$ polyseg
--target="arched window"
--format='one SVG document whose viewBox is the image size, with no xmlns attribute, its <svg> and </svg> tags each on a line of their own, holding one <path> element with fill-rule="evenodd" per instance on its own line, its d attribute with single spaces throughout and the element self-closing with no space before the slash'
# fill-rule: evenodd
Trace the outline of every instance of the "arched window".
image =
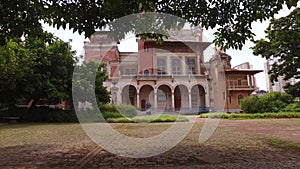
<svg viewBox="0 0 300 169">
<path fill-rule="evenodd" d="M 145 70 L 144 71 L 144 75 L 149 75 L 149 70 L 147 69 Z"/>
<path fill-rule="evenodd" d="M 238 104 L 240 105 L 241 100 L 245 97 L 241 94 L 239 94 L 238 97 Z"/>
</svg>

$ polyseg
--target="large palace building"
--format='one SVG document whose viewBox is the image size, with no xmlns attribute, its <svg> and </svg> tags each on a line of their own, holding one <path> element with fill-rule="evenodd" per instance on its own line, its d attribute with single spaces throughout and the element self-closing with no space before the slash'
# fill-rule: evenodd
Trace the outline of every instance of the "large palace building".
<svg viewBox="0 0 300 169">
<path fill-rule="evenodd" d="M 262 71 L 258 70 L 252 70 L 248 68 L 231 67 L 230 63 L 231 57 L 222 51 L 216 50 L 209 60 L 205 62 L 203 52 L 211 43 L 202 41 L 202 29 L 197 28 L 192 30 L 183 30 L 179 31 L 173 30 L 169 31 L 170 37 L 161 44 L 157 44 L 154 40 L 148 40 L 144 41 L 137 38 L 138 48 L 138 52 L 120 52 L 116 41 L 108 37 L 108 32 L 104 31 L 97 32 L 90 37 L 90 42 L 85 42 L 84 47 L 84 52 L 85 62 L 94 61 L 105 63 L 105 70 L 109 78 L 104 84 L 111 93 L 113 103 L 122 104 L 130 104 L 135 106 L 142 111 L 150 108 L 157 111 L 170 111 L 174 112 L 179 111 L 186 113 L 206 111 L 209 108 L 215 111 L 240 112 L 240 100 L 250 95 L 256 89 L 254 74 Z"/>
</svg>

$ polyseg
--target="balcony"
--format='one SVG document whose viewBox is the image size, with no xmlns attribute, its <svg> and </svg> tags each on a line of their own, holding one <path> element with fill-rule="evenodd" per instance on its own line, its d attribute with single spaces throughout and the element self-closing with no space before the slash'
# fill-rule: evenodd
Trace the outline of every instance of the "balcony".
<svg viewBox="0 0 300 169">
<path fill-rule="evenodd" d="M 143 74 L 135 75 L 126 75 L 124 74 L 120 76 L 122 77 L 120 78 L 125 79 L 130 78 L 130 79 L 134 78 L 138 80 L 147 80 L 147 81 L 151 80 L 168 79 L 179 79 L 183 78 L 181 79 L 194 78 L 206 78 L 207 76 L 203 74 L 191 74 L 193 75 L 185 74 L 172 75 L 168 74 L 157 74 L 141 75 Z"/>
<path fill-rule="evenodd" d="M 253 85 L 248 84 L 248 81 L 246 80 L 228 80 L 227 83 L 227 89 L 230 90 L 255 90 L 255 86 Z"/>
</svg>

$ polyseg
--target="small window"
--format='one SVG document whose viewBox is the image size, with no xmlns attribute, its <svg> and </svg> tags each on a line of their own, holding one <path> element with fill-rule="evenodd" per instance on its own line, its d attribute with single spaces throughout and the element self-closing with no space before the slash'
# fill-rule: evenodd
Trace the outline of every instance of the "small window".
<svg viewBox="0 0 300 169">
<path fill-rule="evenodd" d="M 189 58 L 188 60 L 187 58 L 188 72 L 188 73 L 195 74 L 196 74 L 196 64 L 194 63 L 196 63 L 194 58 Z"/>
<path fill-rule="evenodd" d="M 145 70 L 144 71 L 144 75 L 149 75 L 149 70 L 147 69 Z"/>
<path fill-rule="evenodd" d="M 125 68 L 125 75 L 135 75 L 136 73 L 136 68 Z"/>
<path fill-rule="evenodd" d="M 241 86 L 242 84 L 242 83 L 241 79 L 238 79 L 238 86 Z"/>
<path fill-rule="evenodd" d="M 144 46 L 144 52 L 148 52 L 148 47 Z"/>
<path fill-rule="evenodd" d="M 107 72 L 107 65 L 105 63 L 101 69 L 103 72 Z"/>
<path fill-rule="evenodd" d="M 173 59 L 172 62 L 173 70 L 172 68 L 172 72 L 175 76 L 176 75 L 181 73 L 181 63 L 180 59 Z"/>
<path fill-rule="evenodd" d="M 158 59 L 157 62 L 157 73 L 158 75 L 162 75 L 165 74 L 166 67 L 166 63 L 165 59 Z"/>
</svg>

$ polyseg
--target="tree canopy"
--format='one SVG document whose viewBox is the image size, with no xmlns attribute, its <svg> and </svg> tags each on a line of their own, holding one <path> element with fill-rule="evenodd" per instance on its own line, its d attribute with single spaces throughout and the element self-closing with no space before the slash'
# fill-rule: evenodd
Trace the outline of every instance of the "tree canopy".
<svg viewBox="0 0 300 169">
<path fill-rule="evenodd" d="M 94 104 L 95 105 L 98 103 L 102 103 L 107 104 L 110 100 L 110 92 L 107 91 L 106 87 L 103 86 L 103 82 L 108 79 L 106 72 L 103 71 L 104 65 L 92 61 L 87 63 L 84 62 L 83 64 L 76 66 L 73 74 L 72 85 L 72 91 L 73 97 L 76 101 L 80 101 L 82 102 L 87 101 Z"/>
<path fill-rule="evenodd" d="M 300 59 L 299 61 L 300 53 L 300 8 L 297 8 L 291 12 L 288 16 L 277 19 L 272 19 L 269 26 L 265 32 L 267 33 L 266 39 L 262 39 L 255 41 L 255 45 L 253 48 L 255 55 L 260 55 L 267 59 L 271 59 L 275 60 L 275 63 L 271 65 L 272 67 L 270 71 L 272 81 L 276 81 L 279 76 L 284 76 L 284 80 L 287 80 L 293 77 L 300 78 L 300 70 L 299 72 L 300 64 Z"/>
<path fill-rule="evenodd" d="M 75 0 L 33 0 L 27 1 L 19 0 L 9 1 L 0 1 L 0 13 L 3 18 L 0 22 L 0 37 L 2 45 L 6 36 L 23 36 L 29 35 L 33 36 L 36 32 L 40 31 L 40 20 L 43 20 L 52 25 L 58 28 L 63 27 L 64 29 L 68 26 L 79 33 L 85 33 L 86 38 L 94 33 L 95 29 L 99 29 L 121 17 L 142 12 L 168 13 L 180 17 L 194 25 L 199 25 L 205 28 L 217 28 L 214 42 L 223 49 L 232 48 L 237 49 L 241 49 L 246 40 L 251 39 L 255 35 L 251 31 L 251 24 L 256 21 L 262 21 L 273 17 L 285 4 L 290 8 L 297 5 L 298 0 L 276 0 L 272 1 L 262 0 L 254 0 L 250 1 L 238 0 L 225 1 L 215 0 L 190 0 L 186 1 L 178 0 L 162 0 L 158 1 L 130 0 L 101 1 Z M 164 29 L 171 29 L 175 22 L 164 22 Z M 129 28 L 122 31 L 118 37 L 123 38 L 127 32 L 135 31 Z M 141 34 L 140 36 L 144 37 L 161 38 L 161 35 Z M 182 24 L 181 22 L 175 24 Z"/>
<path fill-rule="evenodd" d="M 51 103 L 57 103 L 62 99 L 71 100 L 71 91 L 72 77 L 75 61 L 74 57 L 75 52 L 72 52 L 69 45 L 61 40 L 53 36 L 52 34 L 44 32 L 37 38 L 30 37 L 22 41 L 19 39 L 8 39 L 5 46 L 0 46 L 0 97 L 3 103 L 8 105 L 15 104 L 18 99 L 23 99 L 28 100 L 32 99 L 37 100 L 41 98 L 46 98 Z"/>
</svg>

